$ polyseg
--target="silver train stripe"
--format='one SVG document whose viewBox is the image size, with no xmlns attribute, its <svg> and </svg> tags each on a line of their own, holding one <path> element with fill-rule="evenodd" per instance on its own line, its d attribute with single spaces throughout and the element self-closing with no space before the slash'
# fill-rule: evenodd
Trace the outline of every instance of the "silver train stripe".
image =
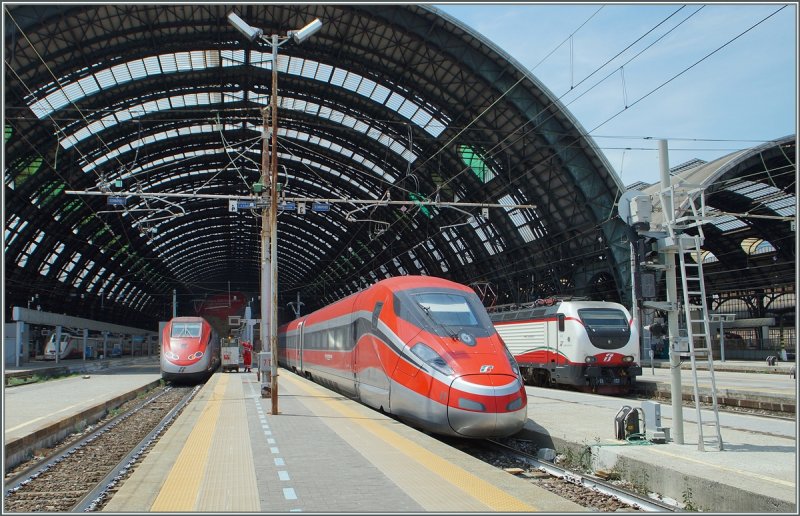
<svg viewBox="0 0 800 516">
<path fill-rule="evenodd" d="M 513 394 L 519 391 L 520 387 L 519 379 L 508 376 L 512 378 L 510 382 L 501 386 L 489 386 L 472 383 L 463 377 L 459 377 L 454 380 L 451 387 L 458 390 L 472 394 L 484 396 L 500 396 Z M 493 378 L 501 378 L 497 375 L 494 375 Z"/>
</svg>

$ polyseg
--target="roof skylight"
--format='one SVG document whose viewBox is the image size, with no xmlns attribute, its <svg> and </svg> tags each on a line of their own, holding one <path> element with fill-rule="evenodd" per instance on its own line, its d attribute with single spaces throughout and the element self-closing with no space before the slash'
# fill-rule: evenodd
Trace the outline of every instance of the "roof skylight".
<svg viewBox="0 0 800 516">
<path fill-rule="evenodd" d="M 55 81 L 37 90 L 30 102 L 30 107 L 39 119 L 43 119 L 54 112 L 95 93 L 132 81 L 164 74 L 203 70 L 214 67 L 241 66 L 245 64 L 244 50 L 218 50 L 214 49 L 164 54 L 117 64 L 111 67 L 97 70 L 92 74 L 59 87 Z M 432 112 L 407 97 L 355 72 L 305 59 L 281 54 L 277 59 L 280 72 L 328 83 L 354 92 L 391 109 L 435 137 L 439 136 L 447 126 L 447 122 L 434 117 Z M 272 69 L 271 54 L 251 49 L 251 65 L 259 68 Z"/>
</svg>

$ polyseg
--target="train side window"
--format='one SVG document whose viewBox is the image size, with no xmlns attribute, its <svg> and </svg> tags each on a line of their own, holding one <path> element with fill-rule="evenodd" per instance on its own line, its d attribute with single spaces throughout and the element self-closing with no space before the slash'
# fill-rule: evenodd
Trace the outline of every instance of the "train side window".
<svg viewBox="0 0 800 516">
<path fill-rule="evenodd" d="M 557 314 L 558 327 L 558 331 L 560 332 L 564 332 L 565 330 L 565 315 L 563 314 Z"/>
<path fill-rule="evenodd" d="M 372 325 L 373 327 L 377 327 L 377 323 L 379 318 L 380 313 L 384 304 L 383 302 L 377 302 L 373 311 L 372 318 Z"/>
</svg>

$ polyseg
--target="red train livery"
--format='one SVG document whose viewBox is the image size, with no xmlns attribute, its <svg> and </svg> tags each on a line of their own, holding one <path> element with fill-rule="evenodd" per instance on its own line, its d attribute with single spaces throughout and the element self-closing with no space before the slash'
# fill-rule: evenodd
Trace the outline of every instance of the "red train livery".
<svg viewBox="0 0 800 516">
<path fill-rule="evenodd" d="M 194 316 L 187 317 L 176 317 L 170 320 L 164 327 L 162 335 L 161 366 L 162 379 L 176 382 L 194 382 L 206 380 L 220 365 L 220 336 L 211 324 L 205 318 Z"/>
<path fill-rule="evenodd" d="M 281 327 L 278 333 L 278 360 L 281 365 L 376 409 L 390 414 L 411 425 L 432 433 L 477 438 L 509 436 L 521 430 L 527 418 L 527 400 L 522 378 L 516 363 L 497 333 L 477 295 L 468 287 L 440 278 L 424 276 L 402 276 L 379 281 L 370 287 Z"/>
</svg>

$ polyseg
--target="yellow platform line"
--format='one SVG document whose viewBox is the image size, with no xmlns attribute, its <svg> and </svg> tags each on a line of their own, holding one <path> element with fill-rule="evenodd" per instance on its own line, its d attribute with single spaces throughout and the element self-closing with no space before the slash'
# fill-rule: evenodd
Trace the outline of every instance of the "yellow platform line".
<svg viewBox="0 0 800 516">
<path fill-rule="evenodd" d="M 384 427 L 375 421 L 366 420 L 357 412 L 349 408 L 342 402 L 324 398 L 316 398 L 347 418 L 357 419 L 363 427 L 398 450 L 416 461 L 469 496 L 481 502 L 493 511 L 520 512 L 534 512 L 539 510 L 487 482 L 473 474 L 427 450 L 421 446 Z M 289 375 L 283 375 L 282 378 L 289 379 L 297 386 L 309 394 L 314 394 L 318 392 Z"/>
<path fill-rule="evenodd" d="M 207 512 L 260 512 L 259 496 L 247 417 L 244 392 L 242 383 L 248 375 L 228 375 L 231 379 L 225 394 L 225 401 L 222 405 L 213 438 L 209 445 L 209 469 L 204 473 L 197 505 L 198 509 Z"/>
<path fill-rule="evenodd" d="M 214 388 L 212 395 L 187 440 L 150 510 L 156 512 L 194 511 L 200 487 L 208 460 L 210 444 L 219 415 L 223 397 L 229 378 L 223 374 Z"/>
</svg>

